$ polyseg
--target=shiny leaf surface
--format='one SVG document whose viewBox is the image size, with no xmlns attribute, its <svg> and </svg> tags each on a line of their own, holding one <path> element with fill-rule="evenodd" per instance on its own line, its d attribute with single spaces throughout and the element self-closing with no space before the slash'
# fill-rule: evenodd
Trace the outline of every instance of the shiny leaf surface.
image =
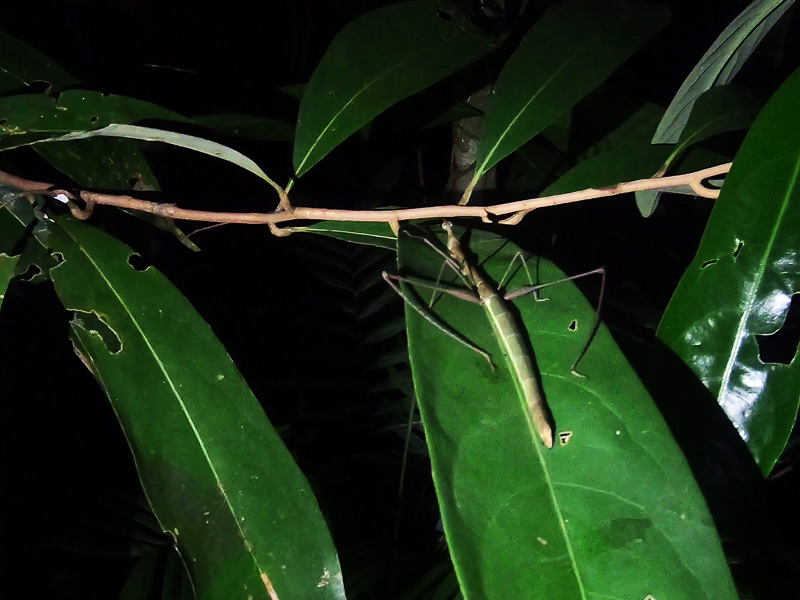
<svg viewBox="0 0 800 600">
<path fill-rule="evenodd" d="M 657 5 L 619 0 L 601 3 L 590 0 L 569 0 L 553 7 L 531 28 L 500 74 L 486 116 L 477 161 L 475 181 L 503 158 L 515 150 L 567 112 L 582 98 L 601 83 L 648 39 L 666 24 L 668 16 L 665 10 Z"/>
<path fill-rule="evenodd" d="M 732 599 L 736 596 L 710 515 L 682 455 L 655 406 L 605 329 L 601 328 L 578 369 L 583 377 L 570 372 L 592 327 L 595 312 L 572 284 L 543 289 L 544 303 L 527 296 L 513 302 L 534 348 L 535 359 L 562 444 L 548 451 L 530 425 L 527 405 L 518 395 L 483 308 L 445 295 L 434 303 L 435 314 L 494 356 L 497 369 L 492 371 L 483 358 L 439 332 L 413 310 L 406 309 L 410 355 L 416 391 L 430 451 L 434 479 L 449 548 L 465 599 L 508 599 L 669 598 L 673 600 Z M 398 244 L 401 273 L 437 281 L 443 259 L 421 242 L 401 233 Z M 492 236 L 473 231 L 468 246 L 484 259 L 483 268 L 497 282 L 517 250 Z M 528 260 L 539 281 L 552 281 L 564 275 L 547 261 Z M 519 267 L 508 287 L 512 290 L 529 282 Z M 431 292 L 416 288 L 427 301 Z"/>
<path fill-rule="evenodd" d="M 50 271 L 59 297 L 66 307 L 77 312 L 71 327 L 76 351 L 107 393 L 128 440 L 143 487 L 162 528 L 171 533 L 191 575 L 198 599 L 219 599 L 258 597 L 344 599 L 338 559 L 310 487 L 222 346 L 185 298 L 153 267 L 139 272 L 128 263 L 133 251 L 101 231 L 68 217 L 50 225 L 47 244 L 63 262 Z"/>
<path fill-rule="evenodd" d="M 294 150 L 293 163 L 297 176 L 302 175 L 344 140 L 392 105 L 430 86 L 482 56 L 489 49 L 485 36 L 467 30 L 454 20 L 440 13 L 435 0 L 416 0 L 389 5 L 365 14 L 349 24 L 336 36 L 318 65 L 304 91 L 299 111 Z"/>
<path fill-rule="evenodd" d="M 800 240 L 800 113 L 796 109 L 800 92 L 800 70 L 777 91 L 749 131 L 714 208 L 696 256 L 683 277 L 659 326 L 658 336 L 675 350 L 716 398 L 749 447 L 763 472 L 769 473 L 784 448 L 795 421 L 800 401 L 800 379 L 796 348 L 791 348 L 785 364 L 764 362 L 759 355 L 758 337 L 773 334 L 783 326 L 793 293 L 800 292 L 800 266 L 797 259 Z"/>
</svg>

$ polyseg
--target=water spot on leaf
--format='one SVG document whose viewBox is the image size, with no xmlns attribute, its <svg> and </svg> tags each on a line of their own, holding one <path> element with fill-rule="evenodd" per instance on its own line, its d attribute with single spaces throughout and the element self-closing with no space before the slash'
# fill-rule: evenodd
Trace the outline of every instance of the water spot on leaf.
<svg viewBox="0 0 800 600">
<path fill-rule="evenodd" d="M 794 294 L 792 298 L 785 316 L 783 324 L 778 330 L 771 334 L 761 335 L 756 335 L 756 339 L 759 349 L 759 358 L 764 363 L 790 364 L 797 352 L 800 341 L 800 305 L 799 294 Z"/>
<path fill-rule="evenodd" d="M 122 342 L 118 335 L 101 316 L 94 312 L 75 312 L 72 322 L 73 327 L 78 327 L 100 338 L 108 351 L 112 354 L 118 354 L 122 349 Z"/>
</svg>

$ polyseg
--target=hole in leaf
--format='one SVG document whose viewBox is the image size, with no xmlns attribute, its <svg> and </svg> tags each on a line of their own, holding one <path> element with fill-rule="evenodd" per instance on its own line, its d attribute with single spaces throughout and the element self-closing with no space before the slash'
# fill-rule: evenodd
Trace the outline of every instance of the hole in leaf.
<svg viewBox="0 0 800 600">
<path fill-rule="evenodd" d="M 2 126 L 6 124 L 7 123 L 7 119 L 0 119 L 0 126 Z"/>
<path fill-rule="evenodd" d="M 733 255 L 734 259 L 737 258 L 740 252 L 744 245 L 743 241 L 739 240 L 737 240 L 737 245 L 733 252 Z"/>
<path fill-rule="evenodd" d="M 705 269 L 718 262 L 719 259 L 713 259 L 705 262 L 701 265 L 701 269 Z"/>
<path fill-rule="evenodd" d="M 783 325 L 775 333 L 764 335 L 756 335 L 756 339 L 759 349 L 759 358 L 764 363 L 790 364 L 797 352 L 800 341 L 800 305 L 799 294 L 794 294 L 787 310 Z"/>
<path fill-rule="evenodd" d="M 66 260 L 61 252 L 52 252 L 51 254 L 52 256 L 55 260 L 57 264 L 61 264 Z"/>
<path fill-rule="evenodd" d="M 80 328 L 91 334 L 99 337 L 108 351 L 112 354 L 118 354 L 122 348 L 121 340 L 115 331 L 96 313 L 76 312 L 72 320 L 72 326 Z"/>
<path fill-rule="evenodd" d="M 568 329 L 571 331 L 576 331 L 578 328 L 578 321 L 576 320 L 571 320 L 573 321 L 569 324 Z"/>
<path fill-rule="evenodd" d="M 52 90 L 52 85 L 50 82 L 43 80 L 35 80 L 30 82 L 30 83 L 26 90 L 26 93 L 31 93 L 35 94 L 42 93 L 48 93 Z"/>
<path fill-rule="evenodd" d="M 98 121 L 98 117 L 97 116 L 93 116 L 89 119 L 91 123 L 96 123 Z"/>
<path fill-rule="evenodd" d="M 152 264 L 144 258 L 138 254 L 134 253 L 129 256 L 128 261 L 131 267 L 132 267 L 138 271 L 144 271 L 148 269 Z"/>
<path fill-rule="evenodd" d="M 138 186 L 141 180 L 141 174 L 137 174 L 127 180 L 128 185 L 133 189 L 138 190 Z"/>
<path fill-rule="evenodd" d="M 34 264 L 30 264 L 26 270 L 17 277 L 20 281 L 30 282 L 36 278 L 43 273 L 41 268 Z"/>
<path fill-rule="evenodd" d="M 437 16 L 442 19 L 446 21 L 452 21 L 452 15 L 443 10 L 438 10 L 437 12 Z"/>
</svg>

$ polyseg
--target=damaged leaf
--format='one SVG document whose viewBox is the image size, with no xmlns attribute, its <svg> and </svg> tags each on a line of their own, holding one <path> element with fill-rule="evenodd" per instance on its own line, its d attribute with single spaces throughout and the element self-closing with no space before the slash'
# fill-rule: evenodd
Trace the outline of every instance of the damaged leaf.
<svg viewBox="0 0 800 600">
<path fill-rule="evenodd" d="M 793 294 L 800 292 L 800 118 L 796 103 L 800 93 L 800 71 L 796 72 L 776 91 L 747 134 L 713 210 L 696 256 L 677 288 L 659 326 L 658 335 L 690 367 L 728 415 L 765 475 L 769 473 L 786 445 L 800 406 L 800 365 L 796 347 L 788 349 L 791 356 L 787 363 L 767 363 L 760 358 L 757 337 L 774 333 L 783 326 Z"/>
<path fill-rule="evenodd" d="M 309 485 L 218 339 L 185 298 L 153 267 L 140 271 L 129 265 L 132 250 L 101 231 L 67 216 L 53 223 L 47 245 L 64 260 L 51 271 L 56 290 L 65 307 L 81 313 L 72 323 L 73 342 L 109 397 L 127 438 L 142 483 L 161 528 L 173 536 L 199 599 L 258 598 L 341 600 L 344 596 L 338 557 Z M 98 321 L 118 338 L 122 347 L 115 354 L 105 338 L 91 331 L 98 328 Z"/>
<path fill-rule="evenodd" d="M 408 342 L 415 388 L 430 452 L 434 480 L 451 557 L 465 598 L 512 599 L 662 598 L 673 600 L 734 600 L 736 594 L 712 520 L 690 470 L 655 404 L 605 328 L 599 330 L 575 374 L 571 371 L 594 324 L 595 312 L 572 282 L 541 290 L 545 303 L 526 296 L 512 302 L 530 339 L 547 401 L 554 417 L 559 444 L 547 450 L 530 424 L 527 404 L 521 398 L 489 322 L 480 307 L 443 293 L 434 304 L 435 313 L 471 341 L 491 353 L 498 368 L 491 370 L 483 357 L 449 338 L 407 306 Z M 485 232 L 473 231 L 467 241 L 488 276 L 498 282 L 519 249 Z M 400 232 L 398 253 L 401 270 L 435 282 L 441 278 L 442 259 L 430 247 Z M 550 262 L 531 258 L 529 264 L 539 283 L 564 277 Z M 509 291 L 530 283 L 520 267 L 509 282 Z"/>
</svg>

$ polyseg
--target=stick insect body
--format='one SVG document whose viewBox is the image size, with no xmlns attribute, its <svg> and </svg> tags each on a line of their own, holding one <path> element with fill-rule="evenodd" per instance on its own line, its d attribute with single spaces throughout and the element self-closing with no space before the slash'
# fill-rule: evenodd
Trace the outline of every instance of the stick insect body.
<svg viewBox="0 0 800 600">
<path fill-rule="evenodd" d="M 424 318 L 445 333 L 484 357 L 494 367 L 491 357 L 487 352 L 441 322 L 416 302 L 405 295 L 396 282 L 403 281 L 432 288 L 482 305 L 508 362 L 518 392 L 526 403 L 535 428 L 545 446 L 549 448 L 553 446 L 553 420 L 547 405 L 539 377 L 536 372 L 525 334 L 507 303 L 511 299 L 536 291 L 544 287 L 579 278 L 591 274 L 604 274 L 603 268 L 540 285 L 529 285 L 504 295 L 468 259 L 449 221 L 443 221 L 443 227 L 447 234 L 447 255 L 438 249 L 428 239 L 422 238 L 445 258 L 445 263 L 455 270 L 458 274 L 474 291 L 465 290 L 448 286 L 436 285 L 413 278 L 404 278 L 383 273 L 384 278 L 398 294 Z M 588 342 L 575 363 L 579 362 L 588 347 Z M 601 303 L 604 289 L 601 285 Z M 594 328 L 589 338 L 590 342 L 594 332 Z"/>
</svg>

